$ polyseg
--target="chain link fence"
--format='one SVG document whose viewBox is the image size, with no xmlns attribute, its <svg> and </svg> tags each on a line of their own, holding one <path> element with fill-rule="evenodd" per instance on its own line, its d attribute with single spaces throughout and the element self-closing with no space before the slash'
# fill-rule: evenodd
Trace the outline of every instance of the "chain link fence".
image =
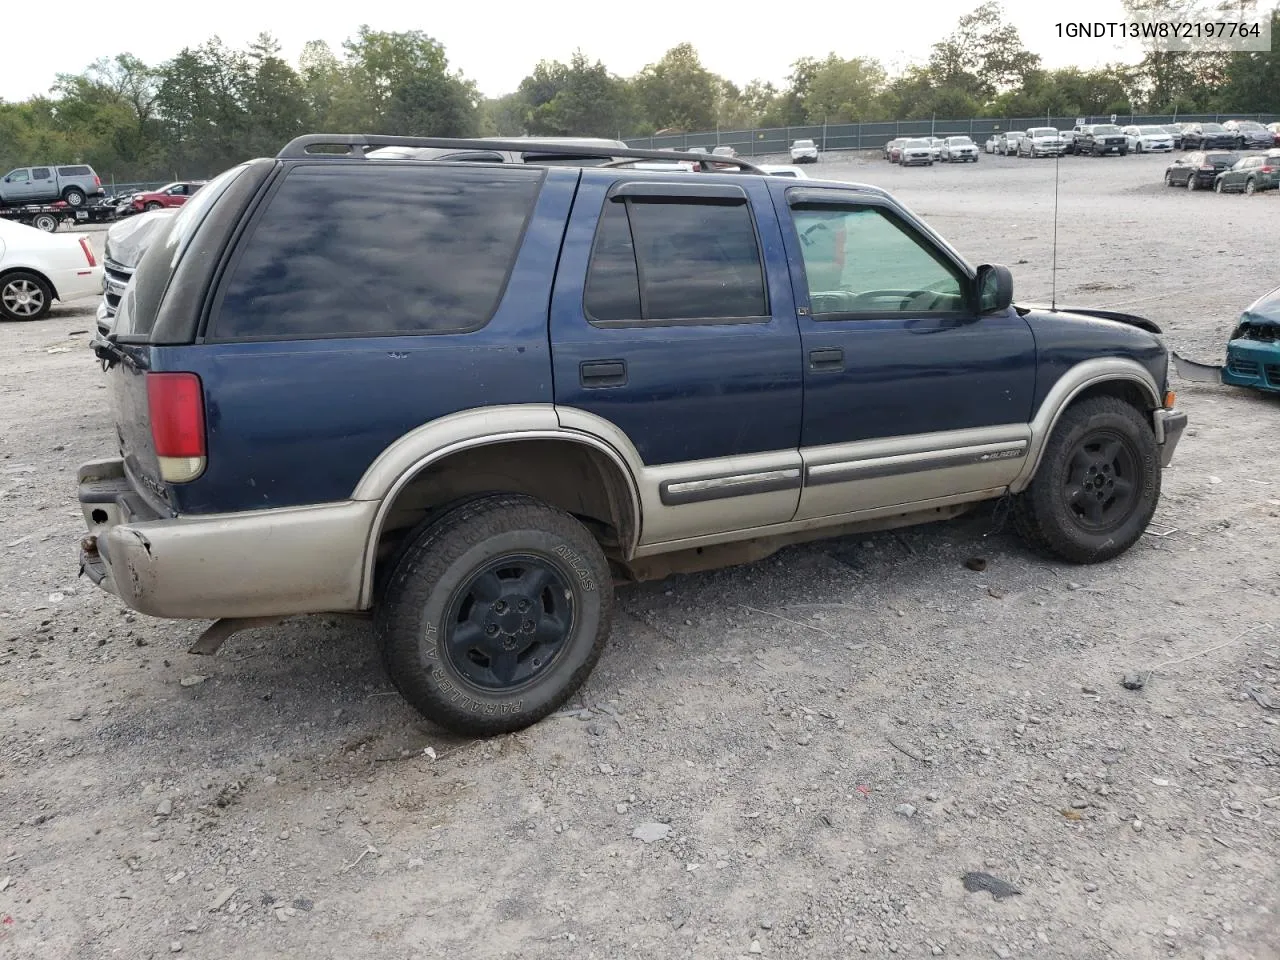
<svg viewBox="0 0 1280 960">
<path fill-rule="evenodd" d="M 723 130 L 627 139 L 628 145 L 636 148 L 682 150 L 692 147 L 732 146 L 743 157 L 786 154 L 796 139 L 811 139 L 824 151 L 881 149 L 889 141 L 897 138 L 966 135 L 980 143 L 993 133 L 1047 126 L 1069 131 L 1079 123 L 1115 123 L 1119 125 L 1158 125 L 1188 122 L 1224 122 L 1231 119 L 1256 121 L 1265 124 L 1280 120 L 1278 114 L 1181 114 L 1177 115 L 1123 115 L 1080 117 L 1051 116 L 1028 118 L 976 118 L 956 120 L 924 120 L 812 125 L 730 131 Z"/>
</svg>

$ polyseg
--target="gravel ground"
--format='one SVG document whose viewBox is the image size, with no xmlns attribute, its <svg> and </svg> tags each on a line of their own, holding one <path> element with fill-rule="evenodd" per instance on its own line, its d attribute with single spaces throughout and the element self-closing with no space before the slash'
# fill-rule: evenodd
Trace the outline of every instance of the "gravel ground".
<svg viewBox="0 0 1280 960">
<path fill-rule="evenodd" d="M 313 617 L 235 636 L 213 659 L 185 653 L 203 625 L 136 617 L 76 576 L 75 466 L 113 450 L 101 374 L 85 349 L 93 304 L 81 303 L 37 323 L 0 325 L 0 577 L 9 586 L 0 604 L 0 956 L 17 958 L 188 957 L 429 958 L 842 958 L 862 955 L 1233 960 L 1280 957 L 1280 711 L 1278 570 L 1280 399 L 1224 388 L 1174 382 L 1192 423 L 1169 472 L 1153 532 L 1126 556 L 1100 567 L 1076 568 L 1034 557 L 987 509 L 950 523 L 792 548 L 755 565 L 623 589 L 610 648 L 569 714 L 488 743 L 456 740 L 427 725 L 390 690 L 361 621 Z M 1058 302 L 1140 311 L 1165 327 L 1171 345 L 1198 359 L 1217 359 L 1237 311 L 1273 284 L 1280 195 L 1218 197 L 1162 187 L 1163 157 L 1062 160 Z M 825 159 L 818 172 L 888 186 L 972 258 L 1011 264 L 1022 301 L 1049 297 L 1054 162 L 983 157 L 979 164 L 902 170 L 879 160 Z M 1001 899 L 961 884 L 966 872 L 985 871 L 1022 891 Z M 1150 671 L 1144 690 L 1123 689 L 1122 675 Z"/>
</svg>

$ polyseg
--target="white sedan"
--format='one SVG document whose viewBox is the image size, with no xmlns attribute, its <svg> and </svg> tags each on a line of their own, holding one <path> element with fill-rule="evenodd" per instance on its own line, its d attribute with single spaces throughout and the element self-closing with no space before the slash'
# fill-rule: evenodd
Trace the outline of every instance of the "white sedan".
<svg viewBox="0 0 1280 960">
<path fill-rule="evenodd" d="M 769 175 L 801 179 L 809 179 L 808 175 L 799 165 L 775 164 L 760 164 L 759 169 Z"/>
<path fill-rule="evenodd" d="M 790 146 L 790 156 L 793 164 L 808 162 L 817 163 L 819 156 L 819 148 L 812 139 L 798 139 Z"/>
<path fill-rule="evenodd" d="M 0 218 L 0 320 L 36 320 L 46 316 L 54 300 L 65 302 L 80 298 L 101 295 L 103 288 L 103 267 L 94 252 L 90 238 L 84 234 L 48 233 Z"/>
<path fill-rule="evenodd" d="M 1134 153 L 1151 152 L 1172 152 L 1174 148 L 1174 141 L 1172 135 L 1162 126 L 1138 125 L 1131 125 L 1123 128 L 1129 151 Z"/>
</svg>

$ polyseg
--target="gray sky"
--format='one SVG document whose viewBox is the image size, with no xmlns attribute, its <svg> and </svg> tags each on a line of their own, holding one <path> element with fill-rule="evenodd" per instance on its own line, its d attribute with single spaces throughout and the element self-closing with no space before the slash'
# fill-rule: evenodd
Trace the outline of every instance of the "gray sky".
<svg viewBox="0 0 1280 960">
<path fill-rule="evenodd" d="M 81 25 L 55 42 L 9 41 L 0 60 L 0 98 L 13 102 L 48 90 L 58 72 L 79 72 L 98 55 L 128 51 L 155 65 L 216 33 L 229 45 L 241 48 L 261 30 L 273 33 L 292 62 L 306 41 L 323 38 L 335 49 L 365 21 L 376 30 L 421 29 L 445 45 L 452 66 L 477 82 L 484 95 L 495 96 L 512 91 L 540 58 L 567 60 L 578 46 L 620 75 L 631 76 L 680 41 L 692 42 L 708 68 L 741 85 L 757 77 L 781 84 L 794 60 L 806 55 L 873 56 L 893 71 L 927 56 L 931 45 L 952 30 L 958 18 L 978 5 L 981 0 L 916 0 L 886 3 L 851 0 L 800 0 L 744 8 L 716 2 L 611 5 L 592 0 L 556 0 L 552 5 L 508 2 L 411 4 L 398 0 L 372 5 L 366 13 L 349 4 L 309 4 L 301 17 L 292 4 L 267 4 L 257 0 L 222 0 L 199 9 L 208 15 L 189 15 L 163 0 L 135 0 L 106 8 L 74 0 L 64 19 Z M 1008 17 L 1019 28 L 1025 44 L 1051 68 L 1075 65 L 1090 67 L 1111 60 L 1136 58 L 1116 41 L 1058 39 L 1055 22 L 1121 19 L 1121 0 L 1073 0 L 1064 4 L 1041 0 L 1003 0 Z"/>
</svg>

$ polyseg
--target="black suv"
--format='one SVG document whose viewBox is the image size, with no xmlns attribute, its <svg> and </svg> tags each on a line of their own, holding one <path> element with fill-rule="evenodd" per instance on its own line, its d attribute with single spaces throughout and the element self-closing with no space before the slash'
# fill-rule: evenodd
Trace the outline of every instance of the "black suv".
<svg viewBox="0 0 1280 960">
<path fill-rule="evenodd" d="M 1070 144 L 1071 150 L 1074 154 L 1099 156 L 1112 152 L 1124 157 L 1128 151 L 1128 141 L 1121 128 L 1114 124 L 1091 124 L 1075 127 Z"/>
</svg>

